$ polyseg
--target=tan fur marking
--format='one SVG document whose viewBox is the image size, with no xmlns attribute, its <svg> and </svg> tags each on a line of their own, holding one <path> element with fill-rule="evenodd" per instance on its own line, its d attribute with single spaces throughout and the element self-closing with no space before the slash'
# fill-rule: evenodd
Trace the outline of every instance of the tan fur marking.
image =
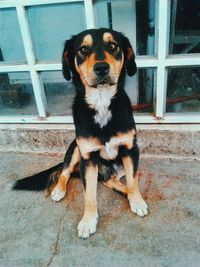
<svg viewBox="0 0 200 267">
<path fill-rule="evenodd" d="M 77 138 L 77 144 L 80 150 L 81 156 L 85 159 L 89 159 L 89 155 L 91 152 L 100 151 L 100 156 L 105 159 L 108 160 L 116 158 L 118 151 L 119 146 L 124 146 L 128 149 L 131 149 L 133 146 L 133 141 L 135 134 L 135 129 L 131 130 L 126 133 L 119 133 L 112 137 L 105 145 L 101 144 L 100 140 L 99 139 L 95 137 L 87 138 Z"/>
<path fill-rule="evenodd" d="M 98 169 L 97 165 L 89 164 L 89 165 L 86 170 L 85 176 L 86 184 L 86 188 L 84 193 L 85 205 L 85 210 L 84 217 L 87 217 L 94 213 L 97 213 L 97 204 L 96 197 L 97 185 Z"/>
<path fill-rule="evenodd" d="M 120 182 L 117 178 L 118 177 L 112 177 L 111 179 L 106 182 L 103 183 L 105 186 L 111 189 L 114 189 L 122 193 L 127 194 L 127 186 Z"/>
<path fill-rule="evenodd" d="M 95 53 L 91 53 L 90 56 L 89 56 L 87 61 L 86 62 L 86 67 L 89 72 L 92 70 L 93 70 L 93 66 L 97 63 L 97 60 L 95 58 Z"/>
<path fill-rule="evenodd" d="M 93 66 L 94 66 L 96 62 L 95 58 L 95 54 L 93 53 L 80 65 L 77 64 L 77 60 L 75 57 L 75 66 L 77 71 L 80 75 L 80 77 L 82 81 L 86 88 L 87 87 L 90 85 L 89 82 L 90 80 L 94 80 L 96 77 L 96 76 L 93 70 Z"/>
<path fill-rule="evenodd" d="M 124 146 L 128 149 L 131 149 L 133 146 L 133 141 L 135 134 L 135 130 L 131 130 L 126 133 L 119 133 L 112 137 L 109 142 L 106 143 L 104 147 L 103 145 L 100 152 L 101 157 L 107 160 L 116 158 L 118 151 L 119 146 Z"/>
<path fill-rule="evenodd" d="M 106 31 L 103 35 L 103 41 L 107 43 L 108 42 L 113 42 L 114 40 L 114 39 L 111 33 L 107 32 Z"/>
<path fill-rule="evenodd" d="M 148 207 L 144 200 L 143 199 L 141 194 L 139 190 L 138 180 L 138 171 L 135 175 L 134 177 L 133 172 L 133 163 L 132 159 L 128 156 L 122 158 L 123 163 L 127 181 L 127 198 L 128 198 L 131 210 L 133 212 L 142 217 L 146 216 L 148 213 Z"/>
<path fill-rule="evenodd" d="M 58 182 L 56 186 L 60 188 L 61 191 L 65 191 L 66 190 L 66 186 L 68 182 L 69 178 L 70 177 L 68 172 L 67 170 L 63 170 L 59 177 L 59 178 Z"/>
<path fill-rule="evenodd" d="M 122 57 L 122 60 L 117 60 L 109 53 L 105 51 L 105 57 L 106 55 L 105 62 L 107 62 L 110 66 L 110 76 L 114 76 L 115 75 L 119 76 L 120 73 L 124 62 L 124 57 Z"/>
<path fill-rule="evenodd" d="M 86 37 L 85 35 L 81 44 L 81 46 L 92 46 L 93 44 L 93 39 L 91 35 L 89 34 L 86 35 Z"/>
<path fill-rule="evenodd" d="M 86 168 L 85 173 L 85 177 L 86 187 L 84 191 L 84 200 L 85 206 L 84 213 L 83 217 L 78 226 L 78 236 L 82 238 L 87 238 L 92 234 L 96 232 L 96 227 L 98 219 L 97 206 L 97 198 L 96 200 L 97 187 L 98 169 L 97 165 L 93 165 L 92 163 L 89 163 Z"/>
<path fill-rule="evenodd" d="M 78 66 L 76 58 L 75 59 L 75 66 L 77 70 L 80 75 L 82 81 L 84 81 L 83 77 L 87 76 L 91 71 L 91 69 L 95 63 L 94 58 L 95 60 L 95 56 L 93 52 L 82 64 Z M 92 36 L 88 34 L 88 35 L 85 36 L 82 43 L 81 43 L 80 47 L 84 46 L 91 47 L 93 43 L 93 41 Z M 79 51 L 79 55 L 81 58 L 85 58 L 84 57 Z"/>
<path fill-rule="evenodd" d="M 127 149 L 131 149 L 133 146 L 133 140 L 136 133 L 134 129 L 132 130 L 131 130 L 126 133 L 119 133 L 110 140 L 117 138 L 116 139 L 115 143 L 116 142 L 117 142 L 121 145 L 125 145 Z"/>
<path fill-rule="evenodd" d="M 130 60 L 134 55 L 134 53 L 131 47 L 127 47 L 127 58 Z"/>
<path fill-rule="evenodd" d="M 70 177 L 70 176 L 74 169 L 76 165 L 80 160 L 80 153 L 78 148 L 77 146 L 74 150 L 74 152 L 71 158 L 71 159 L 70 163 L 68 167 L 63 169 L 63 170 L 59 176 L 58 182 L 56 186 L 60 188 L 60 190 L 64 191 L 66 190 L 66 186 Z"/>
<path fill-rule="evenodd" d="M 68 51 L 65 51 L 64 54 L 64 58 L 67 64 L 68 62 Z"/>
<path fill-rule="evenodd" d="M 123 157 L 122 159 L 125 172 L 127 181 L 127 185 L 128 195 L 133 194 L 135 190 L 139 190 L 138 187 L 138 174 L 137 172 L 135 176 L 133 176 L 133 164 L 132 160 L 128 155 L 127 157 Z"/>
<path fill-rule="evenodd" d="M 76 141 L 78 146 L 80 150 L 81 155 L 84 159 L 88 159 L 89 158 L 89 154 L 92 152 L 100 150 L 102 146 L 98 138 L 92 137 L 90 138 L 77 138 Z"/>
</svg>

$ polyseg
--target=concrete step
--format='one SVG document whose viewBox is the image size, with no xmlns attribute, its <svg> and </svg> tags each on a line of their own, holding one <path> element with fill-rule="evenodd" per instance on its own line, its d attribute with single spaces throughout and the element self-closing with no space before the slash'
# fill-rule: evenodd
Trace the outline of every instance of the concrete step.
<svg viewBox="0 0 200 267">
<path fill-rule="evenodd" d="M 33 152 L 42 153 L 65 153 L 67 147 L 74 137 L 74 126 L 61 124 L 45 125 L 38 124 L 22 125 L 18 124 L 14 125 L 5 124 L 0 126 L 0 152 L 25 152 L 29 153 Z M 138 135 L 138 143 L 140 147 L 141 154 L 145 156 L 161 157 L 178 157 L 188 159 L 200 159 L 200 125 L 137 125 Z"/>
</svg>

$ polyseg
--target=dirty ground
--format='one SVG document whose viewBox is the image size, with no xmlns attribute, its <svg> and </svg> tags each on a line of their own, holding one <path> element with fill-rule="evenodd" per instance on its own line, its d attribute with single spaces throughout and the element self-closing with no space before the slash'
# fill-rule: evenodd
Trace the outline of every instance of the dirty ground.
<svg viewBox="0 0 200 267">
<path fill-rule="evenodd" d="M 63 201 L 55 203 L 42 192 L 13 191 L 8 188 L 12 181 L 42 170 L 56 164 L 62 160 L 62 155 L 2 153 L 0 157 L 0 260 L 0 266 L 12 267 L 17 266 L 23 267 L 30 266 L 85 266 L 90 267 L 101 266 L 111 266 L 174 267 L 200 267 L 200 164 L 196 161 L 184 161 L 160 158 L 154 159 L 142 157 L 140 163 L 140 179 L 141 191 L 149 206 L 149 216 L 141 218 L 131 213 L 126 199 L 122 196 L 99 184 L 98 189 L 98 208 L 100 216 L 96 234 L 86 240 L 82 240 L 77 237 L 77 225 L 83 213 L 83 197 L 81 184 L 79 179 L 71 180 L 68 185 L 67 195 Z"/>
</svg>

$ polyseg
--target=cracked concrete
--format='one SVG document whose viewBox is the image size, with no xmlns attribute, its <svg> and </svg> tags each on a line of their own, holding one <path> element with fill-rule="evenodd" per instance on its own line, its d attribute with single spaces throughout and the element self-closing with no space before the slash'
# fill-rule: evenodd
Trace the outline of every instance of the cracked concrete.
<svg viewBox="0 0 200 267">
<path fill-rule="evenodd" d="M 64 218 L 66 215 L 68 211 L 68 207 L 67 207 L 64 213 L 59 222 L 59 226 L 58 231 L 56 238 L 56 240 L 53 245 L 53 253 L 47 265 L 47 267 L 51 266 L 51 262 L 52 263 L 55 256 L 59 254 L 59 244 L 60 236 L 63 231 L 63 224 Z"/>
<path fill-rule="evenodd" d="M 9 186 L 12 181 L 39 171 L 56 164 L 62 160 L 63 155 L 30 154 L 14 153 L 1 153 L 0 158 L 0 265 L 8 267 L 49 266 L 53 267 L 66 266 L 127 266 L 186 267 L 200 267 L 199 257 L 200 253 L 200 179 L 199 175 L 200 165 L 198 161 L 185 160 L 181 161 L 174 158 L 158 158 L 142 157 L 140 163 L 140 179 L 141 191 L 149 206 L 149 215 L 144 218 L 140 218 L 130 212 L 127 200 L 120 195 L 106 188 L 102 184 L 98 184 L 98 208 L 100 216 L 96 234 L 86 240 L 82 240 L 77 237 L 77 225 L 83 214 L 83 197 L 81 184 L 79 179 L 70 180 L 67 190 L 67 195 L 63 201 L 55 203 L 42 192 L 11 191 Z"/>
</svg>

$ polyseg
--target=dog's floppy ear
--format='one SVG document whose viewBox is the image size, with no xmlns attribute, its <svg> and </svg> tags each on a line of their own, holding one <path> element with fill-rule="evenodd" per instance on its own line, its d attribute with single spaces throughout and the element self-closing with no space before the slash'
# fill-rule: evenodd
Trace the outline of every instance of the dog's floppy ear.
<svg viewBox="0 0 200 267">
<path fill-rule="evenodd" d="M 70 39 L 65 42 L 62 58 L 62 72 L 64 77 L 68 80 L 72 79 L 71 78 L 70 63 L 70 54 L 72 51 L 72 39 Z"/>
<path fill-rule="evenodd" d="M 135 60 L 135 55 L 129 40 L 128 38 L 124 36 L 123 42 L 124 44 L 123 43 L 124 48 L 125 64 L 127 71 L 127 72 L 129 76 L 133 76 L 137 71 L 137 68 Z"/>
</svg>

